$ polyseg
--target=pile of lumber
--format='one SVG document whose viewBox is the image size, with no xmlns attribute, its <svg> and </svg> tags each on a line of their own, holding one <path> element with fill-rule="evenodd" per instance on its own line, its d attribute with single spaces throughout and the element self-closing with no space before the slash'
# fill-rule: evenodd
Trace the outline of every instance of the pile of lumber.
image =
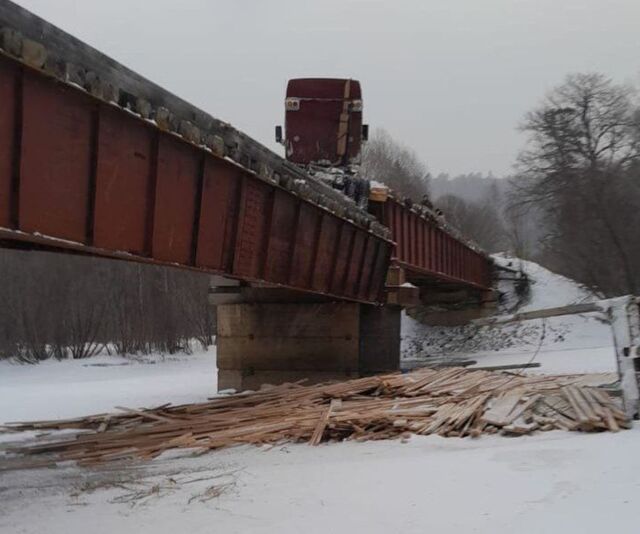
<svg viewBox="0 0 640 534">
<path fill-rule="evenodd" d="M 54 460 L 74 460 L 84 464 L 135 458 L 150 459 L 169 449 L 190 448 L 206 451 L 240 444 L 272 444 L 288 442 L 307 442 L 313 446 L 325 441 L 350 440 L 360 441 L 399 438 L 406 439 L 411 435 L 478 436 L 484 433 L 527 434 L 537 430 L 617 431 L 630 425 L 617 401 L 603 390 L 585 385 L 588 381 L 582 376 L 521 375 L 460 368 L 439 369 L 422 369 L 406 374 L 379 375 L 337 383 L 306 386 L 296 383 L 213 399 L 208 402 L 175 406 L 166 405 L 146 410 L 119 408 L 120 413 L 102 414 L 77 419 L 11 424 L 10 429 L 45 431 L 65 429 L 80 430 L 70 438 L 24 446 L 13 451 L 23 454 L 53 454 Z"/>
</svg>

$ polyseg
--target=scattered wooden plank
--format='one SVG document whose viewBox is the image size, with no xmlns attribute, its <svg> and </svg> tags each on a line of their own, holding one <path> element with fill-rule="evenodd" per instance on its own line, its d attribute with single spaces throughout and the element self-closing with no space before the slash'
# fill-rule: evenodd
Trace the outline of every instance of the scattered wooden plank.
<svg viewBox="0 0 640 534">
<path fill-rule="evenodd" d="M 505 424 L 510 424 L 514 421 L 522 416 L 526 410 L 532 406 L 542 398 L 542 395 L 538 394 L 532 396 L 527 400 L 523 403 L 515 407 L 508 415 L 505 419 Z"/>
<path fill-rule="evenodd" d="M 522 391 L 518 390 L 514 390 L 507 393 L 502 396 L 497 398 L 488 410 L 484 413 L 483 418 L 485 423 L 497 426 L 502 426 L 507 423 L 507 419 L 512 410 L 516 407 L 522 396 Z"/>
<path fill-rule="evenodd" d="M 76 429 L 84 432 L 74 437 L 20 446 L 10 450 L 23 454 L 54 454 L 54 460 L 71 460 L 86 465 L 137 458 L 151 460 L 169 449 L 188 448 L 202 452 L 242 444 L 272 444 L 290 442 L 306 442 L 314 446 L 324 441 L 399 439 L 406 440 L 409 434 L 437 434 L 449 437 L 477 436 L 499 432 L 510 435 L 519 435 L 555 429 L 616 432 L 629 426 L 629 422 L 614 399 L 606 391 L 581 385 L 587 383 L 582 376 L 532 376 L 454 367 L 438 369 L 424 368 L 405 374 L 396 373 L 362 378 L 336 383 L 306 386 L 296 383 L 266 388 L 259 391 L 212 399 L 207 402 L 175 406 L 165 405 L 149 410 L 118 408 L 120 412 L 73 419 L 14 424 L 9 426 L 10 431 Z"/>
</svg>

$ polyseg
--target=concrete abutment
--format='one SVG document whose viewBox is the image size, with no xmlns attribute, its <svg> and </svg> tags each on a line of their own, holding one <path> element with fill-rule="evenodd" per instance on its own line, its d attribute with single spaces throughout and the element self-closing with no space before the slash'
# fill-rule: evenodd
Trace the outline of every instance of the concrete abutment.
<svg viewBox="0 0 640 534">
<path fill-rule="evenodd" d="M 398 370 L 400 361 L 400 307 L 383 307 L 343 302 L 321 302 L 299 303 L 260 302 L 217 305 L 217 357 L 219 390 L 232 388 L 238 390 L 255 389 L 264 384 L 276 384 L 306 379 L 308 383 L 354 378 L 371 374 Z"/>
</svg>

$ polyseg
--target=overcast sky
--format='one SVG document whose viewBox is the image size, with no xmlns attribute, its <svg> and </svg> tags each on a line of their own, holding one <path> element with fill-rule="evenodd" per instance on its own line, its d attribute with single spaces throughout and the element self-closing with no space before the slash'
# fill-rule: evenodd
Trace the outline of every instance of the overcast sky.
<svg viewBox="0 0 640 534">
<path fill-rule="evenodd" d="M 281 153 L 273 141 L 273 126 L 283 122 L 283 101 L 287 78 L 306 76 L 353 77 L 362 82 L 365 119 L 372 127 L 384 127 L 397 139 L 415 150 L 434 173 L 492 172 L 498 176 L 509 172 L 523 140 L 515 129 L 524 114 L 569 72 L 600 71 L 620 81 L 640 82 L 640 0 L 326 0 L 314 2 L 292 0 L 18 0 L 20 4 L 213 115 L 227 121 Z"/>
</svg>

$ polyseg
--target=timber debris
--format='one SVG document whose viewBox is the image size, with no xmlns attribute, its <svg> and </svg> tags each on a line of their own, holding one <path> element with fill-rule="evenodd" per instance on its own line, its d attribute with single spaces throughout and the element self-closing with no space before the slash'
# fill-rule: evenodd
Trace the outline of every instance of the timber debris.
<svg viewBox="0 0 640 534">
<path fill-rule="evenodd" d="M 519 435 L 556 429 L 591 432 L 602 431 L 616 432 L 631 425 L 616 400 L 603 390 L 589 386 L 589 376 L 573 375 L 525 375 L 458 368 L 422 369 L 406 374 L 387 374 L 334 383 L 306 386 L 294 383 L 213 399 L 208 402 L 176 406 L 164 405 L 147 411 L 119 407 L 120 413 L 103 414 L 74 419 L 10 424 L 7 429 L 45 431 L 71 429 L 82 431 L 70 438 L 16 448 L 12 452 L 28 455 L 48 453 L 57 461 L 73 460 L 85 465 L 118 460 L 151 459 L 170 449 L 187 448 L 205 451 L 241 444 L 275 444 L 289 442 L 306 442 L 314 446 L 322 442 L 348 440 L 362 441 L 399 438 L 406 439 L 412 434 L 423 435 L 436 434 L 448 437 L 477 437 L 483 434 Z"/>
</svg>

